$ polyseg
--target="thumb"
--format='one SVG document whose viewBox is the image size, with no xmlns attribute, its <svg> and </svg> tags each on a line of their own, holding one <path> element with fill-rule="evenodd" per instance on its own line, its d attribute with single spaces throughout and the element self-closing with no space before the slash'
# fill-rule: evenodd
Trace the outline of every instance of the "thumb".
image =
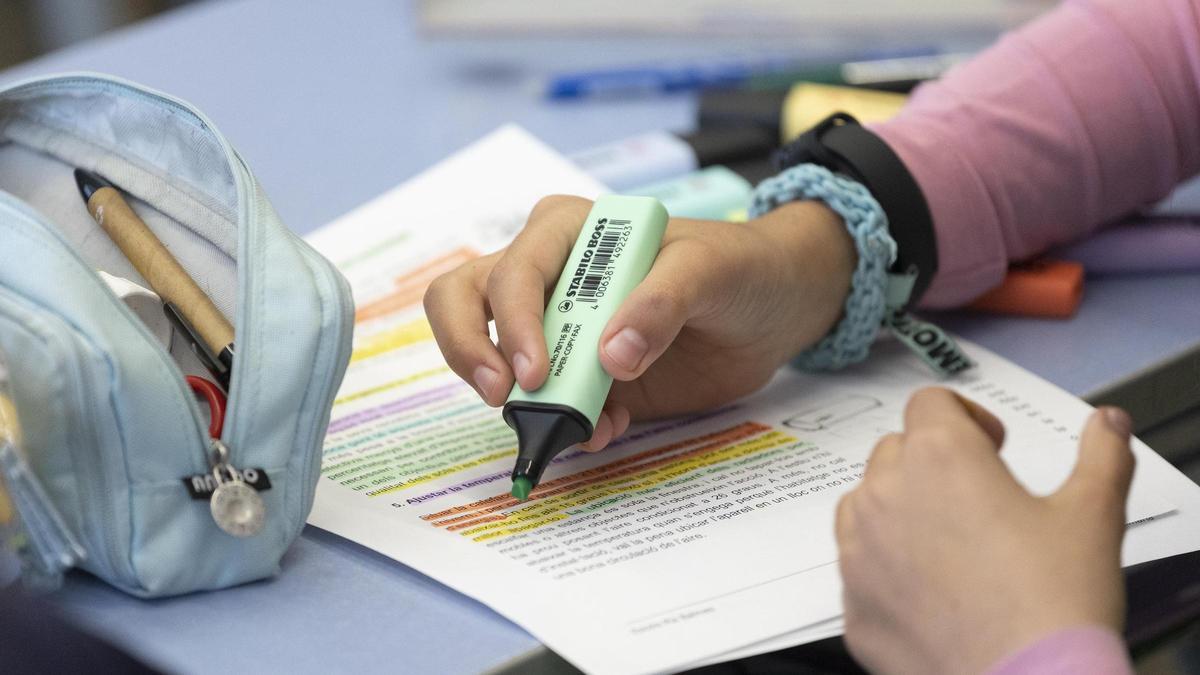
<svg viewBox="0 0 1200 675">
<path fill-rule="evenodd" d="M 706 283 L 704 274 L 683 250 L 686 246 L 663 247 L 647 277 L 636 287 L 610 320 L 600 338 L 600 359 L 605 370 L 617 380 L 626 381 L 636 379 L 667 350 L 686 322 L 694 316 L 704 297 Z"/>
<path fill-rule="evenodd" d="M 1087 503 L 1092 506 L 1105 508 L 1105 513 L 1115 512 L 1121 516 L 1123 526 L 1124 509 L 1135 464 L 1135 460 L 1130 448 L 1132 420 L 1124 410 L 1114 407 L 1104 407 L 1095 411 L 1086 423 L 1081 437 L 1079 454 L 1074 470 L 1058 494 Z"/>
</svg>

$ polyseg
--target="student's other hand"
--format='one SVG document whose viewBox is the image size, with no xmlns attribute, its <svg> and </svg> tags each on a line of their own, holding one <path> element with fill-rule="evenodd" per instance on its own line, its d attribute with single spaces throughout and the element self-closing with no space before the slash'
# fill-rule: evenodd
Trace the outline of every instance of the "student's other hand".
<svg viewBox="0 0 1200 675">
<path fill-rule="evenodd" d="M 613 317 L 602 334 L 598 358 L 616 381 L 588 448 L 596 451 L 624 431 L 632 418 L 653 418 L 712 407 L 754 391 L 765 384 L 779 366 L 827 333 L 840 317 L 856 260 L 855 248 L 839 216 L 819 202 L 795 202 L 745 224 L 677 219 L 669 221 L 663 246 L 650 273 Z M 470 262 L 434 281 L 425 296 L 425 309 L 439 345 L 451 369 L 475 388 L 485 402 L 496 407 L 505 401 L 516 378 L 525 390 L 536 390 L 547 378 L 549 360 L 542 328 L 543 309 L 593 203 L 578 197 L 554 196 L 543 199 L 532 211 L 525 228 L 508 248 Z M 494 317 L 499 347 L 490 340 L 487 322 Z"/>
<path fill-rule="evenodd" d="M 1126 499 L 1135 462 L 1129 446 L 1131 422 L 1127 414 L 1116 408 L 1099 409 L 1086 423 L 1075 470 L 1058 492 L 1045 498 L 1034 497 L 1017 483 L 997 454 L 1004 435 L 1002 424 L 986 410 L 944 389 L 926 389 L 913 396 L 906 409 L 904 433 L 885 436 L 874 449 L 861 484 L 843 498 L 838 508 L 836 527 L 844 589 L 846 643 L 852 654 L 869 670 L 885 673 L 979 673 L 1004 657 L 1060 629 L 1084 625 L 1108 626 L 1119 632 L 1123 623 L 1125 598 L 1119 563 Z"/>
</svg>

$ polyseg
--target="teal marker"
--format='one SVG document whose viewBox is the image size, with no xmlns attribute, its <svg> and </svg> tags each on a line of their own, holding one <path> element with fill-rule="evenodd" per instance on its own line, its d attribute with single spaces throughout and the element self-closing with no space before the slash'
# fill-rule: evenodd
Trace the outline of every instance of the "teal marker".
<svg viewBox="0 0 1200 675">
<path fill-rule="evenodd" d="M 753 187 L 750 182 L 725 166 L 715 165 L 672 179 L 630 189 L 629 193 L 658 199 L 672 217 L 714 220 L 730 220 L 739 214 L 744 214 L 752 199 Z"/>
<path fill-rule="evenodd" d="M 565 448 L 590 439 L 613 381 L 599 361 L 599 336 L 620 305 L 648 273 L 660 249 L 668 218 L 667 210 L 654 198 L 610 195 L 599 198 L 588 215 L 546 307 L 543 324 L 549 357 L 549 373 L 543 386 L 530 393 L 515 385 L 503 409 L 504 420 L 517 432 L 519 452 L 513 474 L 512 496 L 523 501 L 537 484 L 550 461 Z"/>
</svg>

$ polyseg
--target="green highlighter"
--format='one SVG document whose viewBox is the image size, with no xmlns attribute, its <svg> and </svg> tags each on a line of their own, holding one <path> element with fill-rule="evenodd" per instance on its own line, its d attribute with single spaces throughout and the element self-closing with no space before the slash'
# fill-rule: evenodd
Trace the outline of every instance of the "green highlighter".
<svg viewBox="0 0 1200 675">
<path fill-rule="evenodd" d="M 512 475 L 512 496 L 523 501 L 540 480 L 545 468 L 560 451 L 590 438 L 612 384 L 612 377 L 603 369 L 598 355 L 600 335 L 622 302 L 647 275 L 660 249 L 668 219 L 667 210 L 656 200 L 649 197 L 609 195 L 598 198 L 587 217 L 546 308 L 543 323 L 549 358 L 549 374 L 543 385 L 530 393 L 515 385 L 503 409 L 503 418 L 518 435 L 518 457 Z"/>
</svg>

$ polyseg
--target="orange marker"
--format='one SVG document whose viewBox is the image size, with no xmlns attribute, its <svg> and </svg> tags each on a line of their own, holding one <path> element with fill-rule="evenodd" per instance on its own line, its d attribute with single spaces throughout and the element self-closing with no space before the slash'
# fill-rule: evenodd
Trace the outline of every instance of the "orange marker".
<svg viewBox="0 0 1200 675">
<path fill-rule="evenodd" d="M 1010 269 L 1001 285 L 984 294 L 970 304 L 968 308 L 985 312 L 1049 318 L 1068 318 L 1073 315 L 1081 302 L 1083 293 L 1084 269 L 1080 263 L 1070 261 L 1040 260 L 1015 266 Z"/>
</svg>

